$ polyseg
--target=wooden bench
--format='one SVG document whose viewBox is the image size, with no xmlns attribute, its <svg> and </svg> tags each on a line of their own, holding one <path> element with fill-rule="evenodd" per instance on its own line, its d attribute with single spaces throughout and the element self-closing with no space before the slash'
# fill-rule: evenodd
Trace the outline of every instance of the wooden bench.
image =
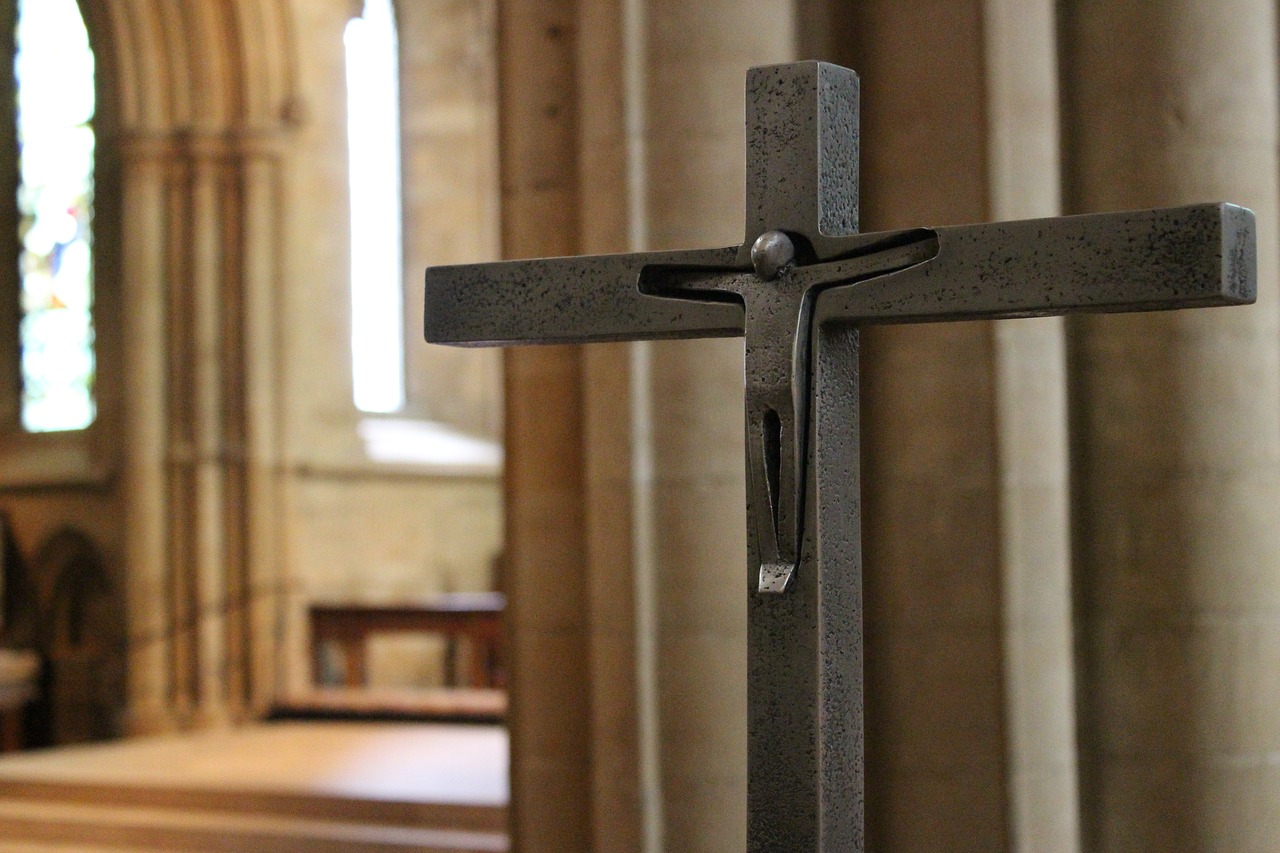
<svg viewBox="0 0 1280 853">
<path fill-rule="evenodd" d="M 334 644 L 340 648 L 345 666 L 344 685 L 350 689 L 367 686 L 366 646 L 369 635 L 384 633 L 420 633 L 445 635 L 447 642 L 444 682 L 446 687 L 459 687 L 458 640 L 465 640 L 470 644 L 469 669 L 466 686 L 474 688 L 498 688 L 503 682 L 501 665 L 502 621 L 505 599 L 501 593 L 451 593 L 409 603 L 317 603 L 310 606 L 309 613 L 312 646 L 313 684 L 323 686 L 325 645 Z"/>
</svg>

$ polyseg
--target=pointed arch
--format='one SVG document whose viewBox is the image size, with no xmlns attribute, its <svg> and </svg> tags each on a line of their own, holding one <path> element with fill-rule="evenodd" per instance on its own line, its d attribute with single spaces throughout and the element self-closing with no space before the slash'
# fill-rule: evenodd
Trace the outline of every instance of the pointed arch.
<svg viewBox="0 0 1280 853">
<path fill-rule="evenodd" d="M 114 76 L 115 110 L 122 134 L 149 135 L 178 131 L 197 132 L 276 132 L 288 123 L 294 98 L 296 62 L 289 9 L 285 0 L 239 0 L 233 3 L 191 2 L 187 0 L 81 0 Z"/>
</svg>

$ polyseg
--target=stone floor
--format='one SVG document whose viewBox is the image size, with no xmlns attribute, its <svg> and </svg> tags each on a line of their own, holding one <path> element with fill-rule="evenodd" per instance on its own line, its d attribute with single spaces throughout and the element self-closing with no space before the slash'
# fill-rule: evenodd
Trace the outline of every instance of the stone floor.
<svg viewBox="0 0 1280 853">
<path fill-rule="evenodd" d="M 23 851 L 242 851 L 256 853 L 355 853 L 410 850 L 443 853 L 507 850 L 507 731 L 498 726 L 386 723 L 280 722 L 227 731 L 25 753 L 0 758 L 0 853 Z"/>
</svg>

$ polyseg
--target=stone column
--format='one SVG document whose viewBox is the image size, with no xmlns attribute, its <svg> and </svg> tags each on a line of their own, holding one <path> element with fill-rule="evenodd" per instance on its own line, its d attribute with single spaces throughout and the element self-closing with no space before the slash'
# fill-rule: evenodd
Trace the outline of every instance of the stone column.
<svg viewBox="0 0 1280 853">
<path fill-rule="evenodd" d="M 591 619 L 590 674 L 592 697 L 592 853 L 659 853 L 662 848 L 662 805 L 658 781 L 656 708 L 652 661 L 656 640 L 651 629 L 649 586 L 645 507 L 637 505 L 638 483 L 634 481 L 647 439 L 637 427 L 642 421 L 632 389 L 634 343 L 588 345 L 583 351 L 584 483 L 587 501 L 585 520 Z M 636 155 L 644 148 L 635 136 L 637 65 L 637 15 L 627 16 L 642 4 L 598 2 L 578 4 L 578 21 L 580 231 L 584 253 L 625 252 L 635 248 L 641 228 L 634 216 L 645 188 Z"/>
<path fill-rule="evenodd" d="M 515 677 L 543 683 L 514 693 L 516 836 L 522 849 L 740 851 L 745 843 L 745 652 L 742 349 L 739 341 L 593 346 L 541 375 L 523 351 L 508 359 L 508 405 L 509 464 L 521 466 L 545 457 L 552 481 L 536 487 L 514 467 L 508 481 L 513 553 L 535 541 L 517 527 L 550 482 L 582 486 L 569 502 L 580 508 L 587 570 L 569 562 L 555 580 L 561 593 L 555 618 L 564 638 L 559 658 L 520 649 L 532 634 L 530 588 L 515 589 Z M 561 99 L 575 84 L 566 78 L 560 50 L 571 25 L 546 3 L 524 13 L 516 3 L 499 10 L 504 22 L 504 167 L 541 172 L 504 185 L 504 219 L 545 243 L 522 254 L 723 245 L 743 240 L 743 85 L 747 66 L 792 59 L 791 9 L 784 1 L 744 11 L 733 3 L 618 2 L 578 5 L 576 102 Z M 578 183 L 567 174 L 565 133 L 576 105 Z M 557 413 L 554 445 L 520 409 Z M 556 520 L 559 540 L 579 536 L 576 518 Z M 565 216 L 577 216 L 577 246 L 551 242 L 576 231 Z M 540 727 L 549 732 L 541 748 L 525 732 Z M 568 777 L 553 788 L 545 780 L 553 769 Z M 539 157 L 522 163 L 526 146 Z"/>
<path fill-rule="evenodd" d="M 505 351 L 506 515 L 510 711 L 508 719 L 512 740 L 512 833 L 521 851 L 591 850 L 591 715 L 589 661 L 589 612 L 583 519 L 581 348 L 559 346 L 513 348 Z M 515 0 L 498 6 L 502 211 L 502 248 L 505 257 L 533 257 L 574 254 L 579 252 L 574 4 L 568 0 Z"/>
<path fill-rule="evenodd" d="M 1054 317 L 993 323 L 1001 563 L 1009 839 L 1012 850 L 1069 853 L 1080 850 L 1075 741 L 1074 684 L 1071 622 L 1068 460 L 1064 318 Z M 1060 139 L 1055 16 L 1052 0 L 984 0 L 984 23 L 989 213 L 996 220 L 1054 216 L 1060 214 Z"/>
<path fill-rule="evenodd" d="M 189 345 L 193 338 L 190 287 L 174 287 L 176 281 L 191 282 L 193 236 L 190 205 L 192 177 L 191 158 L 182 156 L 178 142 L 170 137 L 170 152 L 165 164 L 162 279 L 161 286 L 165 324 L 157 344 L 165 358 L 159 387 L 163 389 L 165 418 L 159 436 L 164 468 L 164 488 L 158 498 L 166 505 L 164 554 L 168 604 L 172 616 L 170 654 L 173 714 L 184 729 L 196 723 L 200 684 L 200 653 L 198 633 L 200 607 L 199 584 L 201 563 L 198 558 L 195 491 L 192 472 L 195 455 L 192 431 L 194 412 L 190 398 L 194 383 L 194 360 Z"/>
<path fill-rule="evenodd" d="M 1081 765 L 1085 848 L 1099 851 L 1271 851 L 1280 844 L 1280 527 L 1280 337 L 1277 319 L 1276 33 L 1273 4 L 1262 0 L 1228 0 L 1212 4 L 1178 0 L 1155 7 L 1137 0 L 1072 0 L 1062 5 L 1067 204 L 1075 212 L 1226 200 L 1252 207 L 1258 216 L 1259 301 L 1255 307 L 1077 319 L 1070 324 L 1077 570 Z"/>
<path fill-rule="evenodd" d="M 745 641 L 741 342 L 719 341 L 589 347 L 584 356 L 585 463 L 590 594 L 594 850 L 740 850 L 745 842 Z M 582 5 L 579 16 L 580 228 L 585 252 L 739 243 L 742 238 L 743 83 L 747 66 L 792 59 L 791 9 L 787 3 L 768 4 L 746 13 L 732 4 L 631 3 Z"/>
<path fill-rule="evenodd" d="M 182 138 L 181 152 L 189 171 L 179 193 L 190 199 L 184 213 L 189 219 L 188 247 L 172 246 L 173 254 L 185 268 L 187 287 L 170 287 L 175 299 L 175 317 L 185 315 L 168 342 L 180 371 L 170 376 L 174 419 L 170 437 L 175 445 L 171 460 L 175 507 L 182 506 L 186 513 L 176 526 L 186 534 L 172 559 L 191 573 L 190 597 L 194 607 L 192 659 L 195 676 L 196 724 L 203 727 L 227 722 L 227 640 L 225 619 L 229 579 L 238 573 L 242 555 L 237 552 L 238 520 L 228 515 L 229 504 L 234 500 L 239 437 L 229 430 L 229 419 L 243 407 L 225 405 L 226 398 L 238 399 L 230 386 L 242 376 L 237 322 L 228 322 L 228 315 L 236 316 L 242 296 L 239 278 L 227 255 L 235 248 L 226 244 L 235 233 L 236 205 L 228 195 L 228 151 L 221 137 L 200 135 Z"/>
<path fill-rule="evenodd" d="M 166 136 L 160 168 L 163 175 L 158 280 L 164 323 L 155 341 L 129 345 L 163 354 L 157 384 L 148 391 L 165 390 L 159 412 L 147 401 L 135 404 L 157 422 L 132 424 L 139 432 L 131 445 L 142 449 L 152 439 L 161 443 L 148 452 L 163 455 L 163 471 L 145 481 L 161 490 L 144 498 L 163 502 L 165 517 L 147 521 L 147 538 L 162 532 L 166 603 L 172 623 L 169 644 L 171 701 L 175 716 L 183 725 L 214 726 L 244 718 L 250 694 L 247 606 L 254 574 L 269 571 L 264 544 L 274 536 L 273 505 L 258 488 L 276 467 L 275 406 L 261 391 L 273 388 L 279 365 L 265 337 L 275 333 L 275 269 L 263 257 L 262 232 L 245 231 L 246 203 L 253 202 L 255 223 L 269 230 L 262 207 L 271 193 L 273 172 L 250 167 L 239 146 L 255 144 L 245 135 L 211 132 Z M 257 592 L 270 597 L 277 582 L 269 579 Z M 258 311 L 246 311 L 250 298 Z"/>
<path fill-rule="evenodd" d="M 999 483 L 995 399 L 994 329 L 988 321 L 956 324 L 870 328 L 864 333 L 862 387 L 866 641 L 867 837 L 868 849 L 997 851 L 1008 847 L 1000 550 Z M 853 4 L 849 13 L 855 51 L 846 61 L 862 75 L 862 231 L 989 219 L 982 3 L 971 0 L 950 6 L 944 19 L 927 2 Z"/>
<path fill-rule="evenodd" d="M 151 139 L 121 143 L 123 210 L 133 210 L 135 227 L 126 231 L 122 260 L 122 303 L 131 306 L 122 348 L 125 360 L 125 431 L 131 436 L 124 453 L 125 474 L 122 489 L 130 523 L 124 563 L 131 569 L 127 584 L 129 637 L 126 731 L 131 734 L 152 734 L 176 727 L 172 698 L 175 687 L 170 663 L 174 612 L 168 591 L 165 459 L 163 454 L 166 413 L 164 397 L 155 390 L 164 386 L 164 282 L 165 146 Z"/>
<path fill-rule="evenodd" d="M 666 850 L 737 852 L 745 848 L 746 756 L 746 582 L 743 366 L 743 342 L 733 339 L 639 344 L 633 391 L 644 417 L 639 425 L 649 445 L 639 501 L 646 507 L 657 637 L 656 663 L 662 804 Z M 739 244 L 744 238 L 744 84 L 747 67 L 795 59 L 795 5 L 785 0 L 746 4 L 717 0 L 696 3 L 650 0 L 643 7 L 643 152 L 645 248 L 659 249 Z"/>
<path fill-rule="evenodd" d="M 283 376 L 283 344 L 278 335 L 283 309 L 281 265 L 277 254 L 282 228 L 282 141 L 279 136 L 264 134 L 246 139 L 242 176 L 244 257 L 243 266 L 246 326 L 244 330 L 245 367 L 244 386 L 245 409 L 251 414 L 245 425 L 245 501 L 252 511 L 245 513 L 245 575 L 239 589 L 233 589 L 228 630 L 232 652 L 229 658 L 232 712 L 235 718 L 262 718 L 280 687 L 284 641 L 282 612 L 286 577 L 281 525 L 285 492 L 282 475 L 282 421 L 277 387 Z"/>
<path fill-rule="evenodd" d="M 266 708 L 277 686 L 271 664 L 279 630 L 279 447 L 283 334 L 276 308 L 283 257 L 278 239 L 281 217 L 278 153 L 294 116 L 292 17 L 283 0 L 246 0 L 224 15 L 211 3 L 170 4 L 147 0 L 114 0 L 89 6 L 98 35 L 111 119 L 122 150 L 121 189 L 124 386 L 122 495 L 126 509 L 129 622 L 129 731 L 139 733 L 184 726 L 225 724 Z M 256 602 L 253 627 L 246 613 L 250 597 Z M 251 631 L 261 631 L 263 643 L 251 647 Z"/>
<path fill-rule="evenodd" d="M 863 337 L 863 460 L 866 639 L 868 848 L 891 850 L 1074 850 L 1073 734 L 1068 595 L 1064 379 L 1060 320 L 870 328 Z M 827 14 L 843 35 L 826 39 L 862 77 L 862 230 L 1054 215 L 1058 212 L 1053 4 L 971 0 L 949 5 L 943 17 L 932 3 L 856 3 Z"/>
</svg>

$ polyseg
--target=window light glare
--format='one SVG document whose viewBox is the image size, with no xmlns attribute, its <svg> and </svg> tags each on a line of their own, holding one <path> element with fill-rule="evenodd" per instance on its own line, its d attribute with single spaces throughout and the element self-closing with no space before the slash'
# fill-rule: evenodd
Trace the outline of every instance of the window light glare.
<svg viewBox="0 0 1280 853">
<path fill-rule="evenodd" d="M 21 423 L 28 432 L 76 431 L 88 427 L 97 415 L 93 391 L 96 368 L 94 348 L 91 220 L 94 186 L 95 135 L 91 125 L 95 110 L 94 57 L 76 0 L 18 0 L 15 68 L 20 183 L 15 201 L 19 212 L 21 322 L 19 331 L 22 390 Z"/>
<path fill-rule="evenodd" d="M 362 17 L 349 22 L 344 37 L 346 53 L 351 214 L 351 273 L 353 394 L 356 407 L 365 412 L 395 412 L 404 406 L 404 363 L 399 100 L 397 41 L 391 0 L 366 0 Z"/>
</svg>

